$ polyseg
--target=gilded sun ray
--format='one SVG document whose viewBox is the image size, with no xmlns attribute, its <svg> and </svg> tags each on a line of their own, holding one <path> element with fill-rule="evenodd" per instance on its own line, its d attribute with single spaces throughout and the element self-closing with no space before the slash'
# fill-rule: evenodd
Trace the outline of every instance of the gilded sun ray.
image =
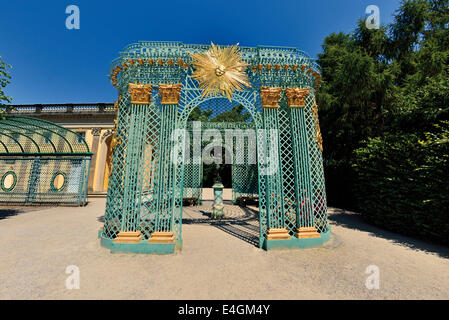
<svg viewBox="0 0 449 320">
<path fill-rule="evenodd" d="M 192 64 L 195 70 L 192 76 L 199 84 L 199 88 L 203 90 L 202 98 L 222 93 L 231 101 L 232 95 L 235 90 L 241 90 L 245 87 L 251 87 L 248 77 L 245 71 L 248 65 L 242 61 L 237 44 L 233 46 L 221 48 L 211 43 L 211 48 L 203 53 L 191 53 L 193 60 Z"/>
</svg>

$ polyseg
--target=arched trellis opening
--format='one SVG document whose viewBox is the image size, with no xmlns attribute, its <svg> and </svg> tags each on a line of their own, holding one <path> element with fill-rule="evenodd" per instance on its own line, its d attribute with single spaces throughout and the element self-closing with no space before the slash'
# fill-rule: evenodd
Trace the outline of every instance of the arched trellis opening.
<svg viewBox="0 0 449 320">
<path fill-rule="evenodd" d="M 193 140 L 201 140 L 202 151 L 201 154 L 193 155 L 188 164 L 184 166 L 187 180 L 183 181 L 197 188 L 188 196 L 196 197 L 200 200 L 201 189 L 202 161 L 201 156 L 207 143 L 202 140 L 205 132 L 216 132 L 220 137 L 220 144 L 229 149 L 233 159 L 240 156 L 245 157 L 244 161 L 248 160 L 246 155 L 248 147 L 248 136 L 242 137 L 242 143 L 247 143 L 237 151 L 233 141 L 227 146 L 225 139 L 227 133 L 234 131 L 243 135 L 248 131 L 254 133 L 254 141 L 249 142 L 254 144 L 254 153 L 255 151 L 255 134 L 257 127 L 257 121 L 258 115 L 256 110 L 257 100 L 257 95 L 253 90 L 235 92 L 231 101 L 220 95 L 205 97 L 201 97 L 202 91 L 198 89 L 194 81 L 188 77 L 181 93 L 180 104 L 179 103 L 181 114 L 179 128 L 187 131 L 189 140 L 187 149 L 193 145 Z M 244 194 L 245 189 L 241 180 L 245 178 L 247 163 L 241 163 L 235 164 L 234 160 L 232 164 L 233 174 L 233 185 L 240 188 L 240 193 Z M 192 119 L 191 116 L 195 108 L 203 112 L 212 112 L 207 116 L 213 119 Z M 251 168 L 257 172 L 256 156 L 254 155 L 254 161 L 250 164 Z M 234 201 L 240 195 L 233 193 Z M 235 107 L 240 107 L 239 111 L 233 113 Z M 191 150 L 192 155 L 195 150 Z M 228 112 L 228 118 L 225 117 Z"/>
<path fill-rule="evenodd" d="M 240 103 L 233 100 L 229 101 L 225 98 L 218 96 L 194 101 L 188 108 L 183 108 L 184 112 L 190 112 L 185 127 L 187 134 L 187 147 L 188 155 L 183 156 L 187 160 L 184 164 L 184 178 L 183 193 L 184 203 L 194 203 L 201 204 L 202 188 L 206 187 L 210 188 L 214 182 L 215 174 L 207 187 L 203 185 L 204 163 L 215 168 L 217 164 L 228 167 L 228 179 L 232 183 L 227 186 L 232 188 L 232 199 L 234 204 L 245 198 L 258 198 L 258 190 L 256 144 L 256 127 L 252 114 L 254 109 L 250 100 L 239 99 Z M 212 150 L 219 153 L 218 159 L 214 159 L 213 164 L 211 164 L 210 154 Z M 192 117 L 192 110 L 197 110 L 196 117 Z M 194 104 L 198 104 L 195 108 L 191 108 Z"/>
<path fill-rule="evenodd" d="M 258 174 L 256 148 L 256 136 L 253 122 L 195 122 L 188 123 L 187 129 L 189 144 L 185 149 L 190 149 L 190 156 L 184 157 L 190 160 L 184 163 L 184 182 L 183 193 L 184 203 L 193 204 L 201 204 L 202 194 L 202 188 L 211 188 L 218 173 L 220 173 L 221 179 L 226 188 L 231 188 L 232 192 L 232 200 L 233 204 L 244 203 L 248 200 L 258 200 Z M 194 138 L 202 141 L 196 145 L 201 146 L 201 155 L 194 160 L 193 152 Z M 218 136 L 221 142 L 215 148 L 213 143 L 208 140 L 212 132 Z"/>
<path fill-rule="evenodd" d="M 104 228 L 100 232 L 102 244 L 114 251 L 152 252 L 165 253 L 173 252 L 175 245 L 182 247 L 182 212 L 188 120 L 193 109 L 206 101 L 223 99 L 225 94 L 217 93 L 207 96 L 192 77 L 193 68 L 190 54 L 209 50 L 209 46 L 195 45 L 185 45 L 173 42 L 140 42 L 125 49 L 115 62 L 110 78 L 119 91 L 119 100 L 117 104 L 117 121 L 113 141 L 113 168 L 109 182 Z M 249 88 L 232 92 L 232 101 L 241 105 L 249 112 L 254 123 L 256 141 L 260 228 L 259 246 L 268 249 L 279 247 L 307 247 L 321 244 L 329 239 L 330 230 L 327 219 L 321 152 L 321 143 L 315 99 L 315 90 L 319 83 L 319 74 L 312 60 L 303 53 L 293 48 L 240 48 L 241 57 L 248 65 L 246 72 L 250 82 Z"/>
</svg>

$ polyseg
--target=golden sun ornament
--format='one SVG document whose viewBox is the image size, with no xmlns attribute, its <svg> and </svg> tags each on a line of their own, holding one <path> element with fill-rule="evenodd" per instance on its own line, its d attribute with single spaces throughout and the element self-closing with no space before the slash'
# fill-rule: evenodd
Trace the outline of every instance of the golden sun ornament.
<svg viewBox="0 0 449 320">
<path fill-rule="evenodd" d="M 191 53 L 193 60 L 192 64 L 195 69 L 192 77 L 199 82 L 199 86 L 203 91 L 202 97 L 223 93 L 231 102 L 232 92 L 236 90 L 241 90 L 245 87 L 251 87 L 248 77 L 245 71 L 247 64 L 242 61 L 237 44 L 230 47 L 221 48 L 211 43 L 211 48 L 207 51 L 203 53 Z"/>
</svg>

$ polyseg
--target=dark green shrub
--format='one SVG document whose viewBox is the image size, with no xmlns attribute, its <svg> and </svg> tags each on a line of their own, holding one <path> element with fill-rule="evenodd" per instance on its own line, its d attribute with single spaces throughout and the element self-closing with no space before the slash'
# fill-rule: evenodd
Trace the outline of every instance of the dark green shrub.
<svg viewBox="0 0 449 320">
<path fill-rule="evenodd" d="M 449 123 L 444 123 L 442 127 L 437 127 L 438 134 L 425 133 L 425 138 L 420 140 L 418 136 L 414 134 L 391 135 L 386 137 L 370 139 L 364 147 L 357 150 L 353 166 L 357 174 L 357 184 L 354 189 L 362 215 L 368 221 L 396 232 L 419 237 L 423 239 L 449 244 Z"/>
<path fill-rule="evenodd" d="M 356 211 L 358 210 L 356 200 L 353 193 L 353 189 L 355 178 L 355 174 L 353 169 L 349 160 L 343 159 L 339 160 L 324 161 L 324 168 L 327 202 L 329 206 L 347 209 Z"/>
</svg>

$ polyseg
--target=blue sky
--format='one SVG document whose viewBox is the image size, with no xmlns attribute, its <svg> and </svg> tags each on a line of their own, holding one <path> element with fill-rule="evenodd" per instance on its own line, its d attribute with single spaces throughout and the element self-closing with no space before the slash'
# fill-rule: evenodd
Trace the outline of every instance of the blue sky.
<svg viewBox="0 0 449 320">
<path fill-rule="evenodd" d="M 286 0 L 256 1 L 238 0 L 206 1 L 200 0 L 118 1 L 80 0 L 60 1 L 2 1 L 0 16 L 0 57 L 11 66 L 12 83 L 5 88 L 6 95 L 14 97 L 12 104 L 58 103 L 82 103 L 111 102 L 116 100 L 116 90 L 107 79 L 109 64 L 127 44 L 141 40 L 158 41 L 180 41 L 186 43 L 199 43 L 234 44 L 238 42 L 242 46 L 267 45 L 297 47 L 315 57 L 319 53 L 325 36 L 333 32 L 348 32 L 354 29 L 358 18 L 365 17 L 365 8 L 372 3 L 380 8 L 381 25 L 392 22 L 392 15 L 399 5 L 400 0 Z M 69 30 L 65 28 L 66 7 L 72 4 L 80 8 L 80 30 Z"/>
</svg>

